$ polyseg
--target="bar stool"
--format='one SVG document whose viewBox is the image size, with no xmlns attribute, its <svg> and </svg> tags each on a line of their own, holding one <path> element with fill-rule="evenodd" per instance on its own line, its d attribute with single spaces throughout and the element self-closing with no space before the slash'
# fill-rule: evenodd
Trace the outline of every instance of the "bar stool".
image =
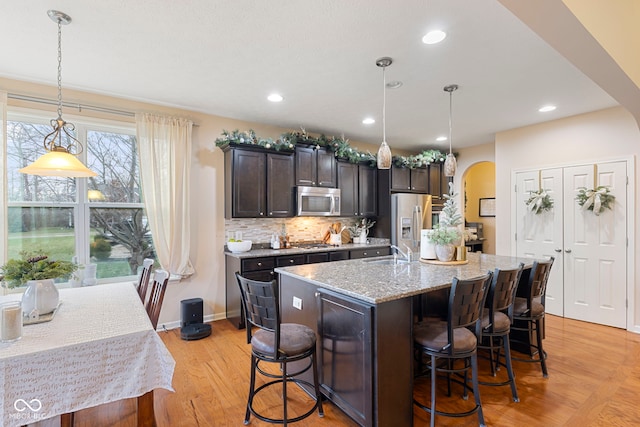
<svg viewBox="0 0 640 427">
<path fill-rule="evenodd" d="M 481 334 L 481 314 L 492 273 L 472 279 L 460 280 L 454 276 L 453 280 L 448 305 L 447 321 L 431 320 L 417 323 L 414 327 L 414 345 L 420 366 L 424 355 L 430 358 L 430 369 L 423 375 L 431 375 L 431 402 L 430 408 L 414 399 L 414 404 L 430 414 L 430 425 L 435 427 L 435 415 L 454 417 L 464 417 L 477 413 L 480 425 L 485 425 L 480 398 L 478 382 L 477 355 L 477 347 Z M 463 396 L 466 400 L 468 386 L 467 381 L 467 373 L 471 370 L 472 389 L 476 405 L 468 411 L 452 412 L 436 411 L 436 377 L 438 372 L 446 372 L 450 391 L 451 374 L 459 374 L 464 373 Z M 457 360 L 463 360 L 464 366 L 456 368 L 453 363 Z M 443 360 L 447 362 L 438 366 L 438 360 Z M 467 327 L 473 327 L 473 332 Z"/>
<path fill-rule="evenodd" d="M 525 288 L 519 293 L 525 297 L 516 297 L 514 302 L 512 331 L 525 331 L 528 335 L 528 340 L 525 344 L 529 349 L 531 357 L 527 359 L 514 357 L 511 359 L 526 362 L 540 363 L 544 378 L 548 378 L 548 373 L 546 363 L 547 355 L 543 348 L 542 340 L 544 331 L 542 326 L 545 314 L 545 297 L 547 284 L 551 268 L 554 261 L 554 257 L 550 257 L 549 261 L 534 261 L 529 277 L 527 282 L 522 284 Z M 522 343 L 525 341 L 514 338 L 512 333 L 511 339 L 512 343 Z M 535 333 L 536 339 L 536 344 L 532 344 L 532 337 Z"/>
<path fill-rule="evenodd" d="M 495 269 L 486 300 L 481 322 L 482 327 L 481 332 L 482 338 L 477 348 L 488 350 L 492 376 L 495 377 L 500 365 L 505 366 L 508 374 L 508 380 L 501 382 L 480 382 L 481 385 L 494 386 L 510 385 L 514 402 L 519 402 L 512 366 L 509 335 L 513 317 L 513 307 L 517 288 L 524 266 L 522 262 L 518 268 L 512 269 Z M 501 345 L 504 349 L 505 355 L 505 363 L 500 362 L 500 351 Z M 495 349 L 497 352 L 494 360 L 494 353 Z"/>
<path fill-rule="evenodd" d="M 319 388 L 316 357 L 316 333 L 306 326 L 298 324 L 281 323 L 278 300 L 275 294 L 276 281 L 264 282 L 247 279 L 236 273 L 242 299 L 246 324 L 247 342 L 252 346 L 250 387 L 244 424 L 247 425 L 251 414 L 265 422 L 281 424 L 285 425 L 302 420 L 312 414 L 317 407 L 319 416 L 323 417 L 322 399 Z M 289 418 L 287 407 L 287 383 L 303 384 L 315 390 L 315 402 L 312 408 L 300 416 Z M 253 406 L 254 397 L 260 392 L 276 384 L 282 384 L 283 418 L 269 418 L 256 411 Z M 279 364 L 279 374 L 270 373 L 259 366 L 261 362 Z M 303 368 L 288 373 L 288 363 L 309 359 Z M 295 377 L 309 370 L 313 369 L 314 384 Z M 271 380 L 255 389 L 256 371 Z M 252 335 L 252 325 L 260 329 Z"/>
</svg>

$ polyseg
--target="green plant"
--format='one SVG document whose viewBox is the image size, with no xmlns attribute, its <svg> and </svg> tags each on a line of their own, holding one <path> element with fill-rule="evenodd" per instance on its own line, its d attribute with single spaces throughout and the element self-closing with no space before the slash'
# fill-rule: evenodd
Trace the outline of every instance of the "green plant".
<svg viewBox="0 0 640 427">
<path fill-rule="evenodd" d="M 105 260 L 110 258 L 112 249 L 111 244 L 104 237 L 100 235 L 96 235 L 94 238 L 94 242 L 90 243 L 90 256 L 95 258 L 99 260 Z"/>
<path fill-rule="evenodd" d="M 26 251 L 20 251 L 21 259 L 11 259 L 1 267 L 2 275 L 0 279 L 5 281 L 9 288 L 24 285 L 30 280 L 36 280 L 62 278 L 67 277 L 77 269 L 77 265 L 67 261 L 54 261 L 41 251 L 28 252 Z"/>
<path fill-rule="evenodd" d="M 437 245 L 444 245 L 451 244 L 456 241 L 460 239 L 460 231 L 454 228 L 439 226 L 435 226 L 429 235 L 428 239 L 433 243 Z"/>
</svg>

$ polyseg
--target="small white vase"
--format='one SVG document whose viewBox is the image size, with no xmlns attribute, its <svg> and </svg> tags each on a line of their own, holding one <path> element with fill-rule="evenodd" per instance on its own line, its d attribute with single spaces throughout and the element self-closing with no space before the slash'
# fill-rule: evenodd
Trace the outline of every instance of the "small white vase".
<svg viewBox="0 0 640 427">
<path fill-rule="evenodd" d="M 445 245 L 436 245 L 435 250 L 437 258 L 440 261 L 447 262 L 452 261 L 455 251 L 455 246 L 451 244 Z"/>
<path fill-rule="evenodd" d="M 36 307 L 39 315 L 47 314 L 52 312 L 57 308 L 59 301 L 59 293 L 53 279 L 43 279 L 41 280 L 32 280 L 27 282 L 27 287 L 22 297 L 22 309 L 25 316 L 28 316 Z"/>
</svg>

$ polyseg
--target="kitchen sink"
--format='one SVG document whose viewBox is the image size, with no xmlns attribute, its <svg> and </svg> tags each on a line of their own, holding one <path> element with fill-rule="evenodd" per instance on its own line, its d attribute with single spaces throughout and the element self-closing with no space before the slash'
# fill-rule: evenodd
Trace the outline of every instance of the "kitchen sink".
<svg viewBox="0 0 640 427">
<path fill-rule="evenodd" d="M 375 258 L 371 259 L 365 260 L 365 262 L 373 264 L 390 265 L 402 264 L 406 264 L 410 262 L 409 261 L 405 259 L 401 258 L 396 259 L 392 258 L 385 258 L 381 259 L 377 258 Z"/>
</svg>

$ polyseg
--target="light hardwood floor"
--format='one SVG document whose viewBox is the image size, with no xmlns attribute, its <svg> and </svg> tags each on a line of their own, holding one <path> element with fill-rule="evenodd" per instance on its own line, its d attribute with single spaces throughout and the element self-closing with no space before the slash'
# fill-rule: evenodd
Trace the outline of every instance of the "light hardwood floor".
<svg viewBox="0 0 640 427">
<path fill-rule="evenodd" d="M 543 378 L 538 364 L 514 362 L 520 403 L 512 402 L 509 387 L 480 387 L 486 423 L 491 426 L 640 426 L 640 335 L 612 328 L 547 315 L 547 334 L 544 344 L 548 354 L 549 379 Z M 213 322 L 213 336 L 197 341 L 182 341 L 177 330 L 159 333 L 177 362 L 173 383 L 176 393 L 158 389 L 155 396 L 155 410 L 159 427 L 194 426 L 242 426 L 249 379 L 249 346 L 245 342 L 245 332 L 236 330 L 226 321 Z M 77 412 L 76 427 L 135 427 L 135 399 Z M 357 426 L 331 403 L 325 403 L 325 418 L 320 418 L 315 414 L 295 426 Z M 437 425 L 454 426 L 477 426 L 477 416 L 459 419 L 437 418 Z M 460 405 L 466 403 L 459 398 L 459 389 L 454 388 L 454 396 L 447 399 L 439 388 L 438 401 L 444 407 L 449 404 Z M 414 412 L 414 426 L 428 425 L 428 415 L 417 408 Z M 429 388 L 426 380 L 416 385 L 415 397 L 428 399 Z M 280 407 L 279 395 L 275 394 L 262 403 L 275 411 Z M 306 396 L 301 393 L 295 397 L 293 408 L 308 401 Z M 252 417 L 251 426 L 268 425 Z M 480 371 L 488 372 L 487 363 L 480 361 Z M 505 375 L 503 368 L 498 375 Z"/>
</svg>

